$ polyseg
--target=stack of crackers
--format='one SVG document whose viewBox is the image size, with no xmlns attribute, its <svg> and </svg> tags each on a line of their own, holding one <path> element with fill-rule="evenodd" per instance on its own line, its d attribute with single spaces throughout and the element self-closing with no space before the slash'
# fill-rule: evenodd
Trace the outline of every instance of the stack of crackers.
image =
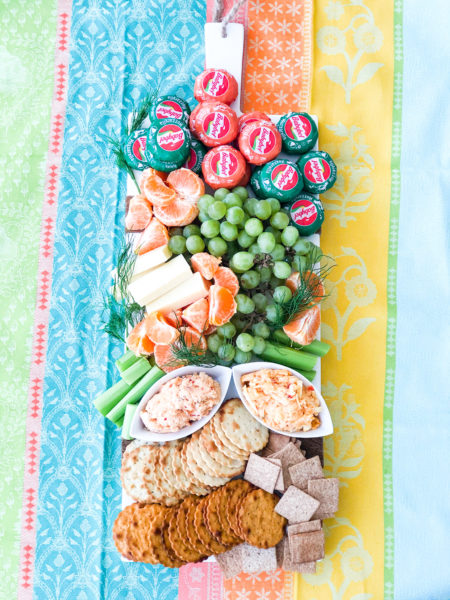
<svg viewBox="0 0 450 600">
<path fill-rule="evenodd" d="M 281 566 L 284 570 L 304 573 L 315 573 L 317 560 L 324 558 L 324 533 L 322 527 L 323 519 L 333 517 L 338 508 L 339 490 L 339 483 L 337 478 L 324 478 L 319 455 L 306 460 L 297 440 L 294 444 L 289 437 L 274 433 L 270 433 L 269 443 L 262 456 L 251 454 L 248 461 L 244 479 L 269 493 L 279 490 L 283 494 L 273 510 L 288 521 L 287 533 L 276 548 L 256 553 L 247 547 L 235 548 L 217 559 L 227 577 L 231 577 L 241 572 L 252 572 L 272 570 Z"/>
<path fill-rule="evenodd" d="M 135 440 L 127 447 L 122 458 L 121 479 L 124 490 L 131 499 L 141 503 L 157 503 L 167 506 L 174 506 L 189 495 L 203 496 L 226 483 L 232 478 L 243 473 L 249 454 L 262 449 L 267 443 L 269 435 L 267 429 L 252 417 L 239 399 L 232 399 L 224 404 L 212 419 L 199 431 L 188 438 L 165 445 L 151 444 Z"/>
<path fill-rule="evenodd" d="M 130 560 L 155 564 L 159 563 L 165 566 L 175 568 L 191 562 L 198 562 L 212 555 L 219 555 L 244 542 L 260 548 L 275 547 L 283 538 L 286 519 L 275 512 L 278 497 L 254 486 L 240 478 L 228 483 L 219 489 L 203 498 L 188 495 L 178 507 L 166 507 L 159 504 L 133 504 L 125 508 L 116 519 L 113 530 L 113 536 L 117 549 L 122 555 Z"/>
</svg>

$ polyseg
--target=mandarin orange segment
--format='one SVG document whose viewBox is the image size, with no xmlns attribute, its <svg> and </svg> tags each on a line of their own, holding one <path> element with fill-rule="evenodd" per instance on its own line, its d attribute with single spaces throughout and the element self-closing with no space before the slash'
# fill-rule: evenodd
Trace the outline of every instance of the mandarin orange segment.
<svg viewBox="0 0 450 600">
<path fill-rule="evenodd" d="M 300 313 L 289 323 L 283 327 L 283 329 L 290 339 L 302 345 L 309 345 L 315 338 L 319 329 L 321 320 L 320 314 L 320 310 L 318 306 L 315 306 Z"/>
<path fill-rule="evenodd" d="M 180 326 L 182 322 L 182 309 L 176 309 L 165 315 L 166 320 L 174 327 L 176 328 Z"/>
<path fill-rule="evenodd" d="M 158 367 L 167 373 L 176 369 L 182 365 L 171 364 L 176 360 L 172 352 L 172 349 L 170 345 L 160 344 L 156 344 L 154 348 L 154 355 L 155 361 Z"/>
<path fill-rule="evenodd" d="M 137 324 L 133 329 L 128 336 L 126 340 L 126 344 L 129 349 L 137 355 L 151 355 L 154 350 L 154 344 L 147 335 L 146 325 L 144 320 Z"/>
<path fill-rule="evenodd" d="M 156 311 L 146 317 L 145 321 L 148 337 L 156 344 L 172 344 L 179 336 L 179 331 L 169 323 L 169 321 L 160 312 Z"/>
<path fill-rule="evenodd" d="M 197 204 L 198 199 L 205 193 L 205 187 L 201 178 L 195 173 L 189 169 L 185 168 L 180 168 L 170 173 L 167 178 L 167 183 L 171 188 L 175 190 L 179 197 L 184 200 Z"/>
<path fill-rule="evenodd" d="M 213 325 L 219 326 L 224 324 L 230 320 L 232 316 L 236 313 L 237 305 L 233 295 L 229 289 L 218 285 L 212 285 L 209 290 L 209 322 Z"/>
<path fill-rule="evenodd" d="M 194 271 L 199 272 L 205 279 L 210 280 L 213 278 L 221 263 L 221 258 L 213 256 L 208 253 L 204 252 L 200 252 L 192 255 L 191 260 L 191 265 Z"/>
<path fill-rule="evenodd" d="M 239 281 L 236 275 L 230 268 L 226 267 L 220 266 L 217 270 L 214 275 L 214 280 L 215 284 L 228 289 L 235 297 L 239 291 Z"/>
<path fill-rule="evenodd" d="M 202 349 L 206 349 L 207 343 L 204 335 L 202 335 L 197 331 L 191 327 L 182 328 L 182 330 L 184 335 L 184 339 L 187 346 L 194 346 L 192 345 L 198 346 Z"/>
<path fill-rule="evenodd" d="M 317 298 L 321 298 L 325 295 L 325 290 L 322 281 L 316 273 L 310 271 L 306 271 L 303 275 L 303 278 L 307 280 L 309 284 L 313 289 L 314 295 Z M 294 271 L 286 280 L 285 284 L 291 291 L 293 295 L 298 288 L 300 284 L 300 274 L 298 271 Z"/>
<path fill-rule="evenodd" d="M 193 222 L 199 213 L 197 206 L 187 201 L 176 198 L 167 205 L 154 205 L 153 210 L 156 217 L 164 224 L 171 227 L 179 227 L 187 225 Z"/>
<path fill-rule="evenodd" d="M 182 313 L 182 319 L 191 327 L 200 332 L 206 332 L 209 326 L 208 318 L 209 310 L 209 302 L 205 297 L 194 302 L 184 309 Z"/>
<path fill-rule="evenodd" d="M 128 210 L 125 220 L 125 226 L 128 231 L 140 231 L 145 229 L 150 222 L 152 215 L 152 206 L 145 196 L 141 195 L 135 195 L 130 200 Z"/>
<path fill-rule="evenodd" d="M 141 191 L 153 206 L 159 205 L 164 206 L 175 200 L 177 196 L 175 191 L 171 188 L 167 186 L 163 179 L 159 176 L 157 171 L 152 170 L 150 173 L 144 172 L 144 176 L 141 180 Z"/>
<path fill-rule="evenodd" d="M 167 244 L 169 240 L 169 234 L 167 228 L 156 218 L 152 218 L 144 231 L 138 239 L 136 252 L 140 255 Z"/>
<path fill-rule="evenodd" d="M 167 179 L 168 173 L 160 171 L 157 170 L 150 167 L 146 169 L 142 172 L 142 173 L 140 182 L 141 186 L 145 183 L 145 180 L 149 177 L 158 176 L 164 181 Z"/>
</svg>

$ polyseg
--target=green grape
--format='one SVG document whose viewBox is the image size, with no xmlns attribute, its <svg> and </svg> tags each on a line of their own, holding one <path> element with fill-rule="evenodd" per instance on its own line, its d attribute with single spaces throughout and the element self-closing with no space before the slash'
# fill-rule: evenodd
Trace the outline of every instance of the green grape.
<svg viewBox="0 0 450 600">
<path fill-rule="evenodd" d="M 249 236 L 256 237 L 262 233 L 263 231 L 263 223 L 257 218 L 251 218 L 246 221 L 245 226 L 245 231 Z"/>
<path fill-rule="evenodd" d="M 307 257 L 302 255 L 295 255 L 292 261 L 292 266 L 296 271 L 301 272 L 304 270 L 307 264 Z"/>
<path fill-rule="evenodd" d="M 224 255 L 227 251 L 228 248 L 226 242 L 222 238 L 218 237 L 213 237 L 215 238 L 210 239 L 207 245 L 209 253 L 217 257 Z"/>
<path fill-rule="evenodd" d="M 172 237 L 171 237 L 168 244 L 171 251 L 175 254 L 182 254 L 186 249 L 186 238 L 181 235 L 176 235 Z"/>
<path fill-rule="evenodd" d="M 187 238 L 186 243 L 186 247 L 188 251 L 192 254 L 198 253 L 203 251 L 205 247 L 205 244 L 202 238 L 198 235 L 194 235 Z"/>
<path fill-rule="evenodd" d="M 258 266 L 256 268 L 260 275 L 261 281 L 261 283 L 266 283 L 270 281 L 272 274 L 271 268 L 266 266 Z"/>
<path fill-rule="evenodd" d="M 199 210 L 203 212 L 207 212 L 207 211 L 210 205 L 211 206 L 214 201 L 214 197 L 213 196 L 208 194 L 204 194 L 199 198 L 198 202 L 198 206 Z"/>
<path fill-rule="evenodd" d="M 182 231 L 182 235 L 187 238 L 188 237 L 192 235 L 199 235 L 200 233 L 200 228 L 198 225 L 194 224 L 190 224 L 190 225 L 185 226 Z"/>
<path fill-rule="evenodd" d="M 238 241 L 239 245 L 243 248 L 247 248 L 250 247 L 255 240 L 255 238 L 249 235 L 248 234 L 245 230 L 243 230 L 239 232 L 238 237 Z"/>
<path fill-rule="evenodd" d="M 237 311 L 243 314 L 248 314 L 252 313 L 255 309 L 255 305 L 253 301 L 250 297 L 243 294 L 237 294 L 235 300 L 237 304 Z"/>
<path fill-rule="evenodd" d="M 210 219 L 210 220 L 203 222 L 200 230 L 202 235 L 207 238 L 210 239 L 218 236 L 220 229 L 220 225 L 219 221 Z"/>
<path fill-rule="evenodd" d="M 248 192 L 246 188 L 242 186 L 238 186 L 234 188 L 233 187 L 232 191 L 235 195 L 236 193 L 244 202 L 248 197 Z"/>
<path fill-rule="evenodd" d="M 237 239 L 238 235 L 238 231 L 237 226 L 227 221 L 220 222 L 220 234 L 223 239 L 227 241 L 232 241 Z"/>
<path fill-rule="evenodd" d="M 278 278 L 274 275 L 273 274 L 270 280 L 270 285 L 272 289 L 274 289 L 284 283 L 284 280 Z"/>
<path fill-rule="evenodd" d="M 220 188 L 214 191 L 214 199 L 216 200 L 223 201 L 226 196 L 228 195 L 229 191 L 228 189 L 224 188 Z"/>
<path fill-rule="evenodd" d="M 208 336 L 207 337 L 207 341 L 208 349 L 212 352 L 216 354 L 223 343 L 223 341 L 221 338 L 217 333 L 214 333 Z"/>
<path fill-rule="evenodd" d="M 210 218 L 209 213 L 200 211 L 198 218 L 199 221 L 203 223 L 204 222 L 211 219 Z"/>
<path fill-rule="evenodd" d="M 294 245 L 293 248 L 297 254 L 302 255 L 307 255 L 311 247 L 311 242 L 300 237 Z"/>
<path fill-rule="evenodd" d="M 241 332 L 247 325 L 247 319 L 239 316 L 240 315 L 236 315 L 231 319 L 231 323 L 236 327 L 237 332 Z"/>
<path fill-rule="evenodd" d="M 273 234 L 269 232 L 262 232 L 258 237 L 258 244 L 260 248 L 263 253 L 271 253 L 275 247 L 276 243 L 275 238 Z"/>
<path fill-rule="evenodd" d="M 232 260 L 238 269 L 242 269 L 242 271 L 246 271 L 252 268 L 254 261 L 254 256 L 249 252 L 240 251 L 233 255 Z"/>
<path fill-rule="evenodd" d="M 280 210 L 281 206 L 281 205 L 278 199 L 274 198 L 268 198 L 267 201 L 270 204 L 271 208 L 271 214 L 274 214 Z"/>
<path fill-rule="evenodd" d="M 219 358 L 227 362 L 231 362 L 234 359 L 235 355 L 235 348 L 232 344 L 228 343 L 220 346 L 218 353 Z"/>
<path fill-rule="evenodd" d="M 241 275 L 240 280 L 241 286 L 245 289 L 253 289 L 258 286 L 260 281 L 260 277 L 259 273 L 255 270 L 249 270 Z"/>
<path fill-rule="evenodd" d="M 253 336 L 248 333 L 240 333 L 237 337 L 235 342 L 238 349 L 242 350 L 244 352 L 251 352 L 254 346 L 254 340 Z"/>
<path fill-rule="evenodd" d="M 289 224 L 289 217 L 285 212 L 279 211 L 272 215 L 270 219 L 270 223 L 274 228 L 282 230 L 286 228 Z"/>
<path fill-rule="evenodd" d="M 276 277 L 280 279 L 285 279 L 289 277 L 292 271 L 291 266 L 287 263 L 283 261 L 275 261 L 274 265 L 273 266 L 273 272 Z"/>
<path fill-rule="evenodd" d="M 262 338 L 264 337 L 256 336 L 252 339 L 254 340 L 253 353 L 257 355 L 261 355 L 264 350 L 266 346 L 266 341 Z"/>
<path fill-rule="evenodd" d="M 266 318 L 271 322 L 275 322 L 278 318 L 278 311 L 275 305 L 273 304 L 269 304 L 266 308 Z"/>
<path fill-rule="evenodd" d="M 252 296 L 252 300 L 254 301 L 256 309 L 259 312 L 264 312 L 266 306 L 268 302 L 268 301 L 265 295 L 259 292 Z"/>
<path fill-rule="evenodd" d="M 250 352 L 245 352 L 241 351 L 243 350 L 237 349 L 235 353 L 235 355 L 234 359 L 237 364 L 242 364 L 250 362 L 250 361 L 252 357 L 252 353 Z"/>
<path fill-rule="evenodd" d="M 298 239 L 299 237 L 299 233 L 295 226 L 287 226 L 281 233 L 281 240 L 284 245 L 288 247 L 292 247 Z"/>
<path fill-rule="evenodd" d="M 228 322 L 223 325 L 218 327 L 217 330 L 217 334 L 222 338 L 229 339 L 233 338 L 237 331 L 236 327 L 235 326 L 232 322 Z"/>
<path fill-rule="evenodd" d="M 292 293 L 290 289 L 286 286 L 281 285 L 283 286 L 277 286 L 274 290 L 273 295 L 273 299 L 278 302 L 280 303 L 284 303 L 288 301 L 292 298 Z"/>
<path fill-rule="evenodd" d="M 262 220 L 268 219 L 271 215 L 272 211 L 270 203 L 266 200 L 262 200 L 258 202 L 257 202 L 254 207 L 254 212 L 255 216 Z"/>
<path fill-rule="evenodd" d="M 224 199 L 223 201 L 225 204 L 227 208 L 229 208 L 235 206 L 242 208 L 243 204 L 243 200 L 238 194 L 234 193 L 229 193 Z"/>
<path fill-rule="evenodd" d="M 276 243 L 275 247 L 271 253 L 271 257 L 272 257 L 274 261 L 279 261 L 284 259 L 285 255 L 285 249 L 283 245 Z"/>
<path fill-rule="evenodd" d="M 180 236 L 184 235 L 183 229 L 180 227 L 173 227 L 169 229 L 169 234 L 171 237 L 176 236 Z M 184 237 L 189 237 L 185 235 Z"/>
<path fill-rule="evenodd" d="M 256 198 L 248 198 L 244 203 L 244 210 L 251 216 L 255 216 L 255 208 L 258 201 Z"/>
<path fill-rule="evenodd" d="M 222 201 L 217 200 L 212 204 L 210 206 L 207 212 L 211 219 L 218 220 L 222 219 L 225 215 L 227 210 L 227 208 L 224 202 Z"/>
<path fill-rule="evenodd" d="M 227 209 L 226 214 L 226 220 L 230 223 L 236 225 L 237 225 L 243 221 L 245 217 L 245 214 L 243 209 L 237 206 L 234 206 Z"/>
<path fill-rule="evenodd" d="M 256 256 L 257 255 L 261 253 L 261 251 L 258 244 L 256 242 L 252 244 L 248 249 L 249 252 Z"/>
<path fill-rule="evenodd" d="M 319 262 L 323 254 L 320 248 L 314 244 L 312 243 L 311 242 L 311 247 L 308 253 L 310 259 L 312 263 L 314 263 Z"/>
<path fill-rule="evenodd" d="M 270 336 L 270 329 L 266 323 L 262 322 L 259 322 L 252 325 L 252 331 L 256 337 L 257 336 L 268 339 Z"/>
</svg>

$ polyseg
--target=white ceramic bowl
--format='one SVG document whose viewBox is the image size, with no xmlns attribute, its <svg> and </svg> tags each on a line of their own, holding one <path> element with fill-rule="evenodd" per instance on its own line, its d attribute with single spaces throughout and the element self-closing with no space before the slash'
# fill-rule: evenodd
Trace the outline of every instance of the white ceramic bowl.
<svg viewBox="0 0 450 600">
<path fill-rule="evenodd" d="M 187 366 L 172 371 L 164 376 L 154 384 L 151 387 L 142 398 L 135 413 L 130 429 L 131 435 L 137 439 L 154 442 L 167 442 L 183 438 L 194 433 L 206 424 L 214 415 L 218 410 L 225 398 L 231 379 L 232 373 L 230 367 L 218 366 L 210 368 L 191 366 Z M 209 414 L 188 426 L 181 429 L 175 432 L 163 433 L 150 431 L 145 427 L 140 415 L 141 411 L 146 405 L 149 399 L 158 392 L 164 383 L 176 377 L 197 372 L 205 372 L 213 378 L 220 384 L 221 392 L 220 400 L 213 408 Z"/>
<path fill-rule="evenodd" d="M 263 369 L 283 369 L 287 370 L 302 381 L 306 386 L 313 385 L 307 379 L 295 370 L 276 363 L 264 362 L 251 362 L 249 363 L 237 365 L 232 368 L 235 387 L 243 403 L 249 412 L 261 423 L 273 431 L 285 435 L 298 438 L 312 438 L 325 436 L 333 433 L 333 426 L 330 414 L 327 406 L 320 392 L 313 386 L 316 393 L 319 398 L 321 410 L 319 414 L 320 426 L 314 430 L 306 431 L 288 432 L 274 429 L 268 425 L 253 412 L 246 401 L 242 388 L 241 379 L 242 375 Z"/>
</svg>

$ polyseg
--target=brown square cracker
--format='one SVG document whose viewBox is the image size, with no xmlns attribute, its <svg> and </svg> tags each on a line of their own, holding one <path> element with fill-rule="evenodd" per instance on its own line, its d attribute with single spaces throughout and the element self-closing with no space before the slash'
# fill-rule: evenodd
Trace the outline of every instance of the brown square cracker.
<svg viewBox="0 0 450 600">
<path fill-rule="evenodd" d="M 290 523 L 297 523 L 307 521 L 308 522 L 320 505 L 319 501 L 295 487 L 290 485 L 276 506 L 275 511 L 279 514 L 287 518 Z"/>
<path fill-rule="evenodd" d="M 308 491 L 308 481 L 312 479 L 319 479 L 323 478 L 323 472 L 319 456 L 314 457 L 292 466 L 288 468 L 291 479 L 293 485 L 304 491 Z"/>
<path fill-rule="evenodd" d="M 282 434 L 270 431 L 269 434 L 269 438 L 267 446 L 262 450 L 262 455 L 267 456 L 271 454 L 275 453 L 283 449 L 290 441 L 290 437 Z"/>
<path fill-rule="evenodd" d="M 280 470 L 274 489 L 281 492 L 284 492 L 285 488 L 284 484 L 283 471 L 281 467 L 281 460 L 276 458 L 274 459 L 270 457 L 266 457 L 266 460 L 276 465 L 280 466 Z"/>
<path fill-rule="evenodd" d="M 328 518 L 338 510 L 339 496 L 339 480 L 336 478 L 329 478 L 323 479 L 310 480 L 308 483 L 308 494 L 317 499 L 320 503 L 320 505 L 314 514 L 314 518 L 319 519 Z"/>
<path fill-rule="evenodd" d="M 215 556 L 215 558 L 221 569 L 224 579 L 229 579 L 234 577 L 242 572 L 242 544 L 227 551 Z"/>
<path fill-rule="evenodd" d="M 295 534 L 289 538 L 289 548 L 291 557 L 294 562 L 301 563 L 316 561 L 324 558 L 324 544 L 325 542 L 323 529 L 318 531 L 315 531 Z"/>
<path fill-rule="evenodd" d="M 284 484 L 286 489 L 288 487 L 292 484 L 291 478 L 289 472 L 289 467 L 304 461 L 306 460 L 301 451 L 290 441 L 283 449 L 269 456 L 273 459 L 277 458 L 281 460 Z"/>
<path fill-rule="evenodd" d="M 289 548 L 289 544 L 287 538 L 285 537 L 276 548 L 277 558 L 277 563 L 279 567 L 286 571 L 296 572 L 303 573 L 310 573 L 312 574 L 316 572 L 316 563 L 315 561 L 303 563 L 295 563 L 292 559 Z"/>
<path fill-rule="evenodd" d="M 250 453 L 249 457 L 244 475 L 244 479 L 264 490 L 272 494 L 281 471 L 281 466 L 274 464 L 256 454 Z"/>
<path fill-rule="evenodd" d="M 295 534 L 308 532 L 313 531 L 320 530 L 322 526 L 320 520 L 314 520 L 310 521 L 302 522 L 288 525 L 287 529 L 288 537 Z"/>
<path fill-rule="evenodd" d="M 245 573 L 256 573 L 273 571 L 277 569 L 277 563 L 275 547 L 264 549 L 255 547 L 248 544 L 244 544 L 241 546 L 242 550 L 242 571 Z"/>
</svg>

